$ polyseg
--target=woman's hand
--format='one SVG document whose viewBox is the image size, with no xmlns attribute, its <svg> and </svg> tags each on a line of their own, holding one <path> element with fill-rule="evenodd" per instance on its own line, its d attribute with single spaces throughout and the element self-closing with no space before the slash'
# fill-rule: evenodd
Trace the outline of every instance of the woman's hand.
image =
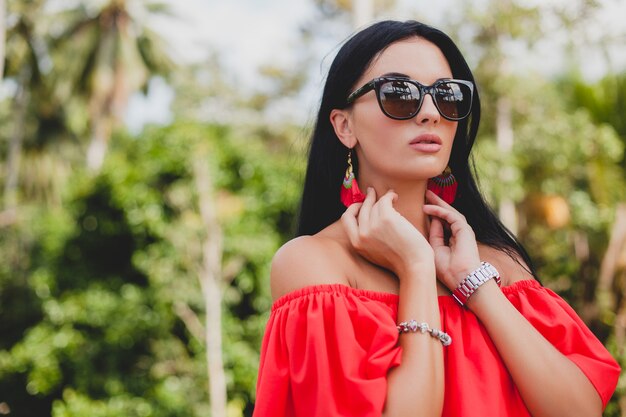
<svg viewBox="0 0 626 417">
<path fill-rule="evenodd" d="M 480 259 L 475 234 L 463 215 L 431 191 L 427 189 L 426 194 L 427 203 L 423 207 L 424 213 L 432 217 L 429 232 L 429 241 L 434 253 L 437 276 L 452 292 L 466 276 L 480 266 Z M 450 226 L 451 235 L 447 244 L 444 237 L 444 221 Z"/>
<path fill-rule="evenodd" d="M 419 270 L 426 266 L 434 269 L 434 256 L 431 246 L 424 236 L 405 218 L 393 208 L 393 203 L 397 198 L 397 194 L 392 191 L 389 191 L 376 202 L 376 191 L 372 188 L 368 188 L 366 198 L 362 204 L 352 204 L 344 213 L 341 218 L 345 230 L 353 246 L 359 254 L 374 263 L 392 271 L 401 279 L 405 276 L 415 276 L 409 272 Z"/>
</svg>

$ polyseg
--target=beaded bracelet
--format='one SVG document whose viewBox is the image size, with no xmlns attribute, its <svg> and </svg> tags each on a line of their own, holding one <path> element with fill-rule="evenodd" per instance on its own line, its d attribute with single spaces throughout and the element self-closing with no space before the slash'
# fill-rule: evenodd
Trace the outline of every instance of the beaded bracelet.
<svg viewBox="0 0 626 417">
<path fill-rule="evenodd" d="M 424 333 L 428 332 L 433 337 L 439 339 L 443 346 L 449 346 L 452 342 L 450 335 L 440 330 L 430 328 L 426 322 L 419 323 L 415 320 L 411 320 L 408 322 L 402 322 L 397 325 L 398 333 L 410 332 L 408 331 Z"/>
</svg>

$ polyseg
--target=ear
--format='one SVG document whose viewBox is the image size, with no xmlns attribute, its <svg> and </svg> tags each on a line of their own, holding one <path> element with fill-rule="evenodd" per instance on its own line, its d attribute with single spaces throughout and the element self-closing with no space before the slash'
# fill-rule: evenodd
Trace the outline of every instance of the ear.
<svg viewBox="0 0 626 417">
<path fill-rule="evenodd" d="M 353 129 L 350 109 L 345 109 L 341 110 L 337 109 L 332 109 L 330 115 L 330 121 L 339 140 L 347 147 L 351 149 L 357 144 L 357 139 Z"/>
</svg>

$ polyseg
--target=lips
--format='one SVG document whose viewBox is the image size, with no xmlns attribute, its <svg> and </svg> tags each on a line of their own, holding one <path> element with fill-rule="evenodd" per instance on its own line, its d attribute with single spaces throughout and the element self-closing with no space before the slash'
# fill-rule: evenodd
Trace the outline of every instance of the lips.
<svg viewBox="0 0 626 417">
<path fill-rule="evenodd" d="M 413 149 L 421 152 L 430 153 L 434 153 L 439 151 L 442 147 L 442 141 L 439 136 L 435 134 L 431 134 L 427 133 L 418 136 L 409 143 L 409 146 Z"/>
</svg>

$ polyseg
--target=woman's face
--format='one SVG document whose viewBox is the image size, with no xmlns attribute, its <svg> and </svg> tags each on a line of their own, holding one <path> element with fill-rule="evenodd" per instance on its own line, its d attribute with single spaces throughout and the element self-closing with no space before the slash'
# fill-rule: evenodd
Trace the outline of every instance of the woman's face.
<svg viewBox="0 0 626 417">
<path fill-rule="evenodd" d="M 442 173 L 448 163 L 458 122 L 450 121 L 440 115 L 430 95 L 425 96 L 421 107 L 417 115 L 409 120 L 395 120 L 388 117 L 381 111 L 376 98 L 376 92 L 372 90 L 356 100 L 350 110 L 351 127 L 357 142 L 355 146 L 359 164 L 359 180 L 368 185 L 385 184 L 392 185 L 400 181 L 431 178 Z M 437 46 L 422 38 L 415 37 L 393 43 L 379 55 L 356 83 L 355 89 L 375 78 L 385 75 L 406 76 L 424 85 L 430 85 L 440 78 L 452 78 L 452 73 L 446 58 Z M 442 143 L 440 147 L 417 143 L 421 141 L 429 142 L 438 139 Z"/>
</svg>

